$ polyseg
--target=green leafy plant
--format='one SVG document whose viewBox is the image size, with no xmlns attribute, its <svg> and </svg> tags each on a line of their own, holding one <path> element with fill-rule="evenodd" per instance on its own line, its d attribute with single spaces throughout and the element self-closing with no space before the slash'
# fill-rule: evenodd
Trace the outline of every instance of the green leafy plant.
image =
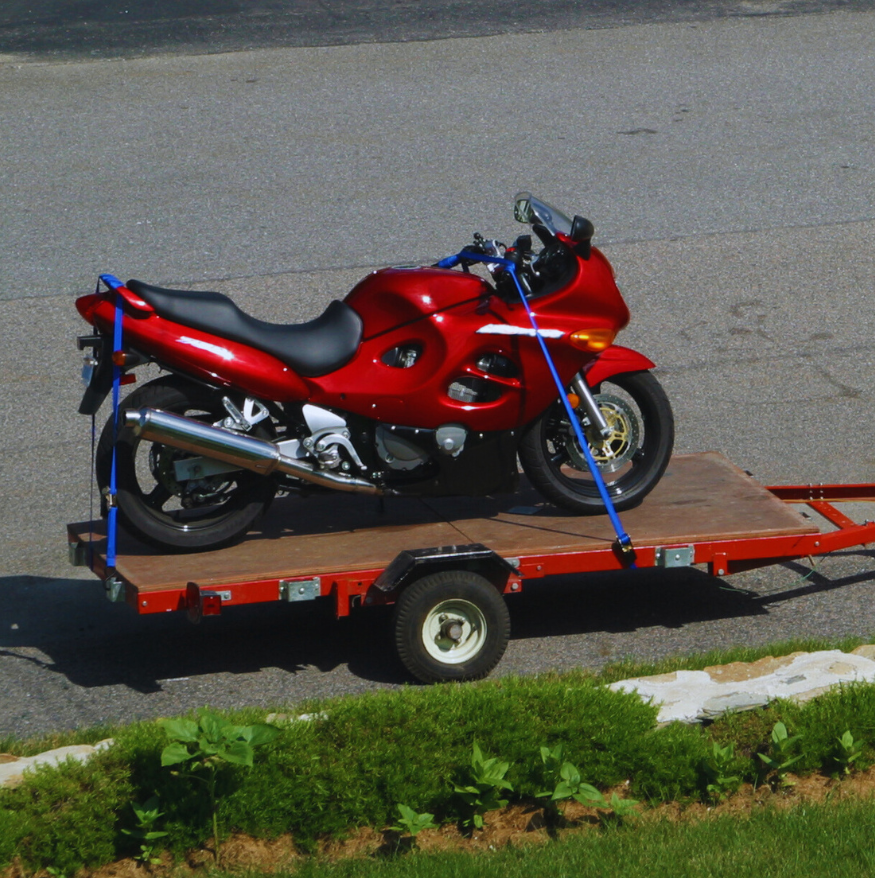
<svg viewBox="0 0 875 878">
<path fill-rule="evenodd" d="M 556 781 L 552 791 L 546 790 L 536 794 L 540 797 L 549 797 L 549 807 L 555 808 L 557 802 L 572 798 L 581 804 L 599 809 L 601 822 L 612 821 L 622 823 L 624 819 L 632 815 L 638 800 L 620 798 L 617 794 L 613 793 L 610 800 L 606 799 L 603 793 L 590 784 L 583 782 L 579 771 L 572 763 L 563 759 L 563 749 L 560 743 L 552 749 L 542 746 L 540 752 L 546 775 Z"/>
<path fill-rule="evenodd" d="M 220 847 L 218 823 L 218 805 L 217 782 L 220 770 L 229 765 L 253 766 L 254 748 L 274 739 L 280 730 L 273 726 L 265 724 L 238 726 L 209 710 L 201 710 L 196 721 L 188 719 L 172 719 L 159 721 L 171 742 L 162 750 L 161 763 L 164 767 L 185 766 L 172 772 L 178 776 L 205 784 L 211 811 L 215 858 L 220 864 Z"/>
<path fill-rule="evenodd" d="M 407 832 L 411 838 L 415 840 L 417 835 L 422 831 L 428 829 L 435 829 L 439 827 L 434 821 L 434 814 L 425 812 L 419 813 L 405 804 L 400 803 L 396 806 L 400 816 L 397 824 L 390 827 L 397 832 Z"/>
<path fill-rule="evenodd" d="M 718 742 L 713 741 L 711 754 L 702 761 L 700 767 L 705 783 L 705 791 L 708 797 L 714 800 L 721 801 L 730 793 L 737 789 L 741 781 L 740 776 L 732 774 L 735 755 L 734 743 L 730 743 L 722 747 Z"/>
<path fill-rule="evenodd" d="M 482 829 L 484 822 L 483 816 L 487 811 L 501 808 L 507 805 L 508 799 L 500 797 L 503 790 L 513 792 L 513 787 L 506 778 L 511 763 L 501 761 L 496 757 L 486 759 L 475 741 L 473 748 L 469 783 L 461 785 L 454 785 L 454 790 L 465 805 L 465 814 L 462 821 L 464 826 Z"/>
<path fill-rule="evenodd" d="M 544 773 L 548 781 L 554 781 L 554 786 L 552 791 L 548 789 L 538 793 L 538 797 L 549 798 L 550 804 L 554 806 L 556 802 L 573 798 L 582 804 L 589 805 L 599 805 L 604 802 L 603 794 L 590 784 L 582 782 L 578 769 L 570 762 L 563 759 L 563 744 L 558 744 L 553 749 L 543 746 L 539 749 L 544 767 Z"/>
<path fill-rule="evenodd" d="M 132 808 L 137 819 L 137 826 L 135 830 L 121 829 L 122 833 L 140 841 L 140 853 L 134 858 L 144 864 L 158 865 L 161 861 L 156 855 L 157 848 L 154 842 L 168 835 L 167 831 L 157 831 L 154 827 L 158 820 L 164 814 L 157 809 L 159 800 L 157 795 L 147 800 L 144 804 L 132 803 Z"/>
<path fill-rule="evenodd" d="M 770 753 L 766 754 L 762 753 L 757 754 L 765 768 L 765 776 L 770 779 L 771 784 L 774 789 L 780 784 L 787 784 L 786 775 L 790 767 L 800 759 L 802 755 L 790 756 L 792 746 L 802 737 L 798 735 L 790 736 L 784 722 L 777 721 L 774 726 L 771 735 L 771 744 Z"/>
<path fill-rule="evenodd" d="M 841 737 L 837 738 L 836 744 L 831 754 L 832 761 L 836 764 L 842 774 L 846 776 L 850 774 L 854 768 L 854 763 L 862 756 L 863 750 L 863 741 L 855 740 L 850 730 L 846 730 Z"/>
<path fill-rule="evenodd" d="M 610 800 L 605 799 L 602 795 L 600 804 L 594 805 L 602 810 L 600 817 L 603 824 L 613 823 L 621 824 L 627 819 L 637 814 L 636 808 L 638 801 L 634 799 L 619 797 L 615 791 L 611 796 Z"/>
</svg>

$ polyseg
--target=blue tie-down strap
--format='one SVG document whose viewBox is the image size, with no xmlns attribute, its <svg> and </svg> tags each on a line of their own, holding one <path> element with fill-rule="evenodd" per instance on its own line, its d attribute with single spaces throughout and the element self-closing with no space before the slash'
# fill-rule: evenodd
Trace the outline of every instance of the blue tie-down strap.
<svg viewBox="0 0 875 878">
<path fill-rule="evenodd" d="M 117 546 L 117 444 L 119 428 L 119 393 L 121 374 L 121 368 L 113 359 L 112 405 L 113 427 L 113 447 L 108 495 L 107 542 L 106 565 L 108 570 L 116 566 Z M 123 319 L 122 296 L 117 293 L 116 299 L 113 341 L 113 352 L 122 351 L 122 329 Z M 102 275 L 101 279 L 114 290 L 122 284 L 110 275 Z"/>
<path fill-rule="evenodd" d="M 602 500 L 617 537 L 617 547 L 625 564 L 630 567 L 635 568 L 635 555 L 632 541 L 624 528 L 584 435 L 578 419 L 571 405 L 565 388 L 561 380 L 517 275 L 517 264 L 511 260 L 501 257 L 464 251 L 446 258 L 437 263 L 438 267 L 451 268 L 463 261 L 480 262 L 504 267 L 512 277 L 556 386 L 595 484 Z"/>
<path fill-rule="evenodd" d="M 106 273 L 99 276 L 99 281 L 103 282 L 109 289 L 116 290 L 125 285 L 118 278 L 111 274 Z"/>
</svg>

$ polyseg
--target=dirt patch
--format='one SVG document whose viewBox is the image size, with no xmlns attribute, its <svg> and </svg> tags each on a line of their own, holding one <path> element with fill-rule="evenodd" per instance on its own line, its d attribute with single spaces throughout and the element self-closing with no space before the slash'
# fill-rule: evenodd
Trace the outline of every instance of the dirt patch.
<svg viewBox="0 0 875 878">
<path fill-rule="evenodd" d="M 415 840 L 416 847 L 428 852 L 487 851 L 511 845 L 545 844 L 552 838 L 574 833 L 595 831 L 610 815 L 572 800 L 562 804 L 558 814 L 547 810 L 537 801 L 518 803 L 501 810 L 486 813 L 484 828 L 469 834 L 453 824 L 446 824 L 437 829 L 422 831 Z M 634 820 L 683 822 L 705 820 L 725 815 L 743 819 L 762 807 L 787 808 L 801 804 L 867 798 L 875 796 L 875 771 L 875 766 L 840 780 L 817 774 L 799 778 L 789 774 L 782 786 L 774 790 L 764 784 L 756 788 L 747 784 L 721 802 L 709 804 L 698 802 L 672 802 L 650 807 L 639 805 Z M 306 857 L 297 850 L 291 835 L 285 835 L 275 839 L 260 839 L 235 833 L 223 842 L 221 849 L 222 868 L 232 872 L 256 871 L 270 873 L 285 871 Z M 215 865 L 215 855 L 210 843 L 188 853 L 182 862 L 175 862 L 165 853 L 159 864 L 143 865 L 132 859 L 126 859 L 92 870 L 80 870 L 74 878 L 171 878 L 196 878 Z M 351 832 L 343 839 L 324 840 L 319 846 L 317 856 L 332 861 L 357 858 L 372 858 L 396 853 L 411 848 L 414 840 L 392 830 L 377 830 L 365 827 Z M 18 863 L 0 871 L 0 878 L 53 878 L 48 872 L 26 873 Z M 628 797 L 628 785 L 607 791 L 606 799 L 615 791 L 621 797 Z"/>
</svg>

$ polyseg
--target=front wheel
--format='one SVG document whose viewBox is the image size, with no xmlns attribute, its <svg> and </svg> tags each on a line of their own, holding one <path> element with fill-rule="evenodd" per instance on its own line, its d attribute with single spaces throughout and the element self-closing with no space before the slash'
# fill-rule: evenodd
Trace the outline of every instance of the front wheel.
<svg viewBox="0 0 875 878">
<path fill-rule="evenodd" d="M 131 533 L 152 546 L 171 552 L 193 552 L 223 547 L 237 540 L 258 521 L 270 505 L 276 490 L 273 480 L 244 470 L 220 471 L 195 479 L 178 478 L 177 463 L 195 455 L 159 443 L 140 440 L 128 426 L 119 428 L 117 446 L 117 500 L 120 522 Z M 220 393 L 168 375 L 149 382 L 127 397 L 120 405 L 120 420 L 125 411 L 146 406 L 212 424 L 226 416 Z M 99 486 L 103 491 L 109 483 L 113 446 L 113 424 L 111 416 L 101 435 L 96 454 L 95 468 Z M 260 423 L 252 434 L 269 437 Z"/>
<path fill-rule="evenodd" d="M 622 511 L 638 505 L 655 486 L 665 471 L 673 448 L 674 422 L 668 398 L 656 378 L 647 371 L 615 375 L 594 389 L 595 398 L 612 432 L 606 440 L 596 436 L 585 426 L 582 408 L 576 411 L 593 457 L 616 509 Z M 562 508 L 581 514 L 605 513 L 605 507 L 589 469 L 562 401 L 558 400 L 529 426 L 520 443 L 519 455 L 524 471 L 535 488 L 546 498 Z"/>
<path fill-rule="evenodd" d="M 493 584 L 474 572 L 453 570 L 434 573 L 418 580 L 403 591 L 397 603 L 395 613 L 395 637 L 398 654 L 408 671 L 423 682 L 461 681 L 479 679 L 488 675 L 504 654 L 510 636 L 510 618 L 504 599 Z"/>
</svg>

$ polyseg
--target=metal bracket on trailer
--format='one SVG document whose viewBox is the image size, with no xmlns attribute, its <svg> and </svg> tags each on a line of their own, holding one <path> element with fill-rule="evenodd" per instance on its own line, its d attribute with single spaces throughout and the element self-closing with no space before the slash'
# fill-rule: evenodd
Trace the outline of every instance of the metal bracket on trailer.
<svg viewBox="0 0 875 878">
<path fill-rule="evenodd" d="M 223 600 L 230 601 L 231 597 L 231 590 L 222 591 L 203 589 L 193 582 L 189 582 L 186 587 L 186 607 L 189 621 L 197 625 L 206 616 L 216 616 L 220 615 Z"/>
<path fill-rule="evenodd" d="M 87 544 L 82 542 L 68 542 L 68 560 L 72 566 L 81 567 L 89 567 L 89 548 Z"/>
<path fill-rule="evenodd" d="M 279 580 L 279 599 L 288 602 L 296 602 L 314 600 L 321 596 L 321 577 L 316 577 L 305 580 Z"/>
<path fill-rule="evenodd" d="M 695 548 L 692 544 L 687 546 L 663 547 L 658 547 L 655 551 L 655 566 L 659 567 L 670 568 L 687 567 L 692 566 L 694 562 Z"/>
<path fill-rule="evenodd" d="M 126 587 L 124 582 L 115 575 L 108 575 L 104 581 L 104 586 L 107 599 L 112 602 L 126 603 Z"/>
<path fill-rule="evenodd" d="M 464 569 L 480 573 L 499 587 L 503 586 L 509 576 L 520 577 L 518 559 L 505 559 L 481 543 L 459 546 L 455 545 L 403 551 L 386 567 L 373 584 L 376 589 L 386 594 L 396 591 L 427 572 L 435 572 L 448 569 Z M 520 586 L 515 582 L 511 590 L 518 591 Z"/>
</svg>

